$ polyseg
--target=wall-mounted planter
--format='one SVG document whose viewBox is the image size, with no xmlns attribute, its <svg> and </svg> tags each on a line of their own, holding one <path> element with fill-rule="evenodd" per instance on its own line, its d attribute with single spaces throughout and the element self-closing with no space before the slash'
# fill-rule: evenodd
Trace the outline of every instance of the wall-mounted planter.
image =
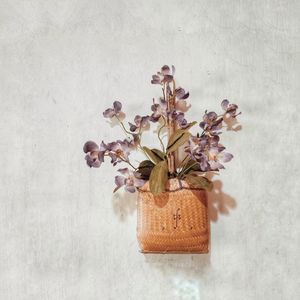
<svg viewBox="0 0 300 300">
<path fill-rule="evenodd" d="M 155 197 L 150 191 L 148 182 L 139 190 L 137 218 L 137 236 L 141 252 L 146 253 L 167 253 L 171 252 L 180 253 L 207 253 L 209 249 L 209 226 L 206 191 L 205 190 L 192 188 L 184 181 L 180 181 L 177 179 L 169 179 L 167 186 L 167 191 Z"/>
</svg>

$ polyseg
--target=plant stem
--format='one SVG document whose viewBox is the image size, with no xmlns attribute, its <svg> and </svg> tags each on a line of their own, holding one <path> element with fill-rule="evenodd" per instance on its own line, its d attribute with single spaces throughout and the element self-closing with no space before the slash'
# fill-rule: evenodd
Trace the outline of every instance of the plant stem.
<svg viewBox="0 0 300 300">
<path fill-rule="evenodd" d="M 132 165 L 129 160 L 125 162 L 127 163 L 135 170 L 137 170 L 137 168 Z"/>
<path fill-rule="evenodd" d="M 175 101 L 176 103 L 175 96 L 175 82 L 174 80 L 172 81 L 173 85 L 173 91 L 172 96 L 167 92 L 166 91 L 167 108 L 170 113 L 174 108 L 175 110 Z M 175 174 L 176 172 L 176 152 L 168 153 L 168 167 L 169 171 L 171 174 Z M 175 132 L 176 128 L 176 122 L 169 116 L 167 121 L 168 129 L 168 137 L 170 140 L 171 135 Z M 168 86 L 170 85 L 166 84 L 167 87 L 170 87 Z"/>
<path fill-rule="evenodd" d="M 183 175 L 187 173 L 187 171 L 188 171 L 196 165 L 199 163 L 195 163 L 193 164 L 185 170 L 183 169 L 179 174 L 179 176 L 177 177 L 181 179 Z"/>
<path fill-rule="evenodd" d="M 160 142 L 163 152 L 165 153 L 165 147 L 163 142 L 160 136 L 161 131 L 166 125 L 166 121 L 164 117 L 162 115 L 162 117 L 164 121 L 164 123 L 160 128 L 158 132 L 158 138 Z"/>
<path fill-rule="evenodd" d="M 119 119 L 117 115 L 114 116 L 117 118 L 117 119 L 120 125 L 124 131 L 124 132 L 128 134 L 133 135 L 133 133 L 128 131 L 125 127 L 123 122 Z"/>
<path fill-rule="evenodd" d="M 185 155 L 187 156 L 183 159 L 178 167 L 179 168 L 181 168 L 183 165 L 185 161 L 189 156 L 190 155 Z"/>
<path fill-rule="evenodd" d="M 139 140 L 138 144 L 139 148 L 144 154 L 148 160 L 153 161 L 151 159 L 143 148 Z"/>
<path fill-rule="evenodd" d="M 130 161 L 125 159 L 121 157 L 119 158 L 124 162 L 128 164 L 135 170 L 137 170 L 137 168 L 132 165 Z"/>
</svg>

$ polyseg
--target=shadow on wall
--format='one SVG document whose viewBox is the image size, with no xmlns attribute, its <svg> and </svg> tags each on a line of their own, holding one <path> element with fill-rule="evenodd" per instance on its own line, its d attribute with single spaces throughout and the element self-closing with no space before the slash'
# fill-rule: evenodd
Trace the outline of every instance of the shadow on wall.
<svg viewBox="0 0 300 300">
<path fill-rule="evenodd" d="M 118 216 L 120 221 L 125 221 L 127 217 L 133 214 L 136 209 L 137 194 L 135 193 L 124 192 L 124 194 L 119 192 L 120 193 L 114 193 L 112 199 L 112 203 L 115 214 Z"/>
<path fill-rule="evenodd" d="M 213 183 L 214 187 L 212 191 L 212 192 L 207 193 L 208 199 L 208 207 L 209 217 L 212 222 L 217 222 L 219 215 L 227 215 L 231 212 L 229 211 L 233 209 L 237 206 L 235 199 L 233 198 L 229 195 L 223 192 L 222 189 L 223 183 L 219 180 L 213 180 Z"/>
</svg>

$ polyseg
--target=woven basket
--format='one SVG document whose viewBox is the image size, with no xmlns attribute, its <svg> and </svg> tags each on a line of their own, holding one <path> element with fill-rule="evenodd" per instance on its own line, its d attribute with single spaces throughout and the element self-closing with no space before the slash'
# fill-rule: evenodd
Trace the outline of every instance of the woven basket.
<svg viewBox="0 0 300 300">
<path fill-rule="evenodd" d="M 180 181 L 177 179 L 169 179 L 167 186 L 167 191 L 155 197 L 150 191 L 148 182 L 139 190 L 138 205 L 137 236 L 141 252 L 146 253 L 164 253 L 168 252 L 183 253 L 207 253 L 209 249 L 209 228 L 206 192 L 203 190 L 191 188 L 185 181 Z"/>
</svg>

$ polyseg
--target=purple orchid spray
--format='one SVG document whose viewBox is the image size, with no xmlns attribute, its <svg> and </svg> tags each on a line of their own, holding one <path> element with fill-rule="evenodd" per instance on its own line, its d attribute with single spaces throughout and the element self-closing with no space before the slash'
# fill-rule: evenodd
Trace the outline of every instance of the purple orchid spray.
<svg viewBox="0 0 300 300">
<path fill-rule="evenodd" d="M 133 193 L 148 181 L 152 194 L 159 194 L 165 192 L 167 180 L 173 178 L 186 181 L 194 187 L 209 190 L 213 187 L 211 182 L 207 177 L 208 172 L 217 172 L 224 168 L 224 164 L 230 161 L 233 157 L 220 142 L 220 135 L 223 129 L 232 130 L 231 124 L 237 124 L 238 108 L 237 104 L 232 104 L 226 99 L 221 102 L 222 113 L 205 111 L 202 120 L 189 122 L 186 117 L 186 113 L 192 106 L 186 102 L 190 94 L 181 87 L 176 87 L 175 78 L 175 67 L 163 66 L 152 78 L 151 83 L 161 86 L 163 95 L 158 99 L 153 99 L 149 115 L 137 115 L 132 122 L 128 122 L 128 127 L 124 122 L 125 115 L 120 101 L 115 101 L 112 106 L 103 112 L 103 116 L 112 120 L 116 118 L 126 135 L 126 139 L 106 143 L 102 141 L 99 145 L 92 141 L 86 142 L 83 148 L 87 165 L 90 167 L 99 168 L 106 158 L 109 158 L 112 165 L 127 165 L 117 170 L 120 174 L 115 177 L 116 191 L 123 186 L 127 192 Z M 156 132 L 161 148 L 157 149 L 142 145 L 141 140 L 143 134 L 151 129 L 151 124 L 158 127 Z M 133 164 L 130 158 L 133 151 L 141 151 L 146 158 L 137 165 Z M 199 125 L 199 132 L 194 135 L 190 134 L 190 129 L 197 124 Z M 179 150 L 184 153 L 183 159 L 179 162 L 178 155 Z M 167 130 L 168 135 L 166 140 L 164 134 Z"/>
</svg>

